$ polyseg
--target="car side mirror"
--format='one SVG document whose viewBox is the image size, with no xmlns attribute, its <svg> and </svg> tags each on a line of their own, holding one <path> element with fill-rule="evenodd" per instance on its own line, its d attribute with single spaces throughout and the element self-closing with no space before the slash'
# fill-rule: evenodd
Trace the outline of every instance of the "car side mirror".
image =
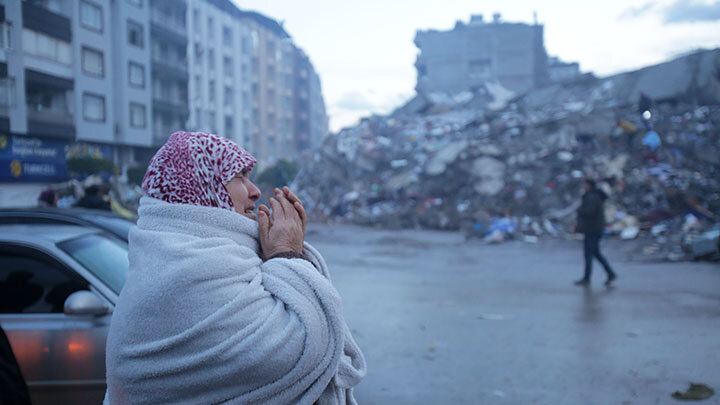
<svg viewBox="0 0 720 405">
<path fill-rule="evenodd" d="M 110 312 L 108 305 L 101 300 L 97 295 L 90 291 L 84 290 L 73 292 L 67 299 L 64 304 L 64 313 L 71 315 L 104 315 Z"/>
</svg>

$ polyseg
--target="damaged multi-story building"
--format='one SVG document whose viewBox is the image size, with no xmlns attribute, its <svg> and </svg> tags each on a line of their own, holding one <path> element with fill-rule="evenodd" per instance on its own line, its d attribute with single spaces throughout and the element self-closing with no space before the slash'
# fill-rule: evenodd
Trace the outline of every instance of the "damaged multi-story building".
<svg viewBox="0 0 720 405">
<path fill-rule="evenodd" d="M 548 58 L 544 45 L 544 26 L 537 23 L 532 24 L 503 22 L 500 13 L 496 13 L 491 21 L 485 21 L 483 15 L 473 15 L 468 23 L 458 21 L 453 30 L 446 31 L 430 30 L 416 32 L 415 43 L 420 51 L 416 61 L 417 75 L 416 91 L 423 93 L 441 92 L 448 93 L 456 93 L 475 90 L 490 82 L 498 82 L 504 87 L 517 93 L 521 93 L 544 84 L 548 81 Z"/>
</svg>

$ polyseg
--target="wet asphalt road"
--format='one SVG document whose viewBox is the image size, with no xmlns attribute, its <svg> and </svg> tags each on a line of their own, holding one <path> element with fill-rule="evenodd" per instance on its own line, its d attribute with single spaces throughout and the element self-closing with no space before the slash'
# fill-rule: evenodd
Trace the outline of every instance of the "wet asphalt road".
<svg viewBox="0 0 720 405">
<path fill-rule="evenodd" d="M 720 404 L 720 266 L 716 263 L 647 263 L 629 260 L 620 241 L 603 242 L 606 256 L 619 274 L 616 288 L 604 288 L 604 273 L 596 262 L 591 288 L 574 287 L 571 282 L 581 276 L 581 242 L 549 240 L 532 245 L 517 241 L 488 247 L 476 241 L 465 242 L 459 234 L 421 231 L 387 232 L 347 226 L 311 225 L 307 239 L 324 254 L 343 299 L 347 320 L 368 361 L 368 375 L 355 391 L 360 404 L 679 404 L 669 394 L 686 388 L 688 382 L 702 382 L 716 389 L 715 396 L 699 403 Z"/>
</svg>

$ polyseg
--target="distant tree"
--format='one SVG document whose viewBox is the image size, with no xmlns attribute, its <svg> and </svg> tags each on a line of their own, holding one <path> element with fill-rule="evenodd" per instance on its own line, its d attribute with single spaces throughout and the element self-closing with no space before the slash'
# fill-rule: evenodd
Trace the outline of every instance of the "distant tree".
<svg viewBox="0 0 720 405">
<path fill-rule="evenodd" d="M 67 168 L 71 173 L 82 174 L 97 174 L 105 172 L 112 172 L 114 165 L 112 161 L 104 158 L 86 157 L 82 157 L 80 158 L 71 158 L 67 160 Z"/>
<path fill-rule="evenodd" d="M 295 163 L 282 159 L 277 162 L 277 164 L 261 172 L 257 179 L 257 183 L 262 184 L 270 185 L 274 187 L 281 187 L 290 184 L 295 177 L 298 171 L 297 166 Z"/>
</svg>

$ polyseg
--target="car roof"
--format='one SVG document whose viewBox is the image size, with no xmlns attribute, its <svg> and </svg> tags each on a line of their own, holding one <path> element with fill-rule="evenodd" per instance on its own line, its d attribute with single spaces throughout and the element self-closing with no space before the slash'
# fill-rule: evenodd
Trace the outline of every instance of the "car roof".
<svg viewBox="0 0 720 405">
<path fill-rule="evenodd" d="M 90 216 L 102 216 L 112 218 L 124 219 L 133 222 L 130 220 L 113 212 L 104 210 L 72 207 L 68 208 L 38 207 L 27 207 L 25 208 L 0 208 L 0 216 L 11 216 L 34 215 L 44 215 L 49 214 L 61 216 L 65 216 L 84 219 Z"/>
<path fill-rule="evenodd" d="M 100 233 L 97 229 L 74 225 L 56 224 L 0 224 L 0 242 L 21 242 L 33 244 L 53 244 L 66 240 L 85 235 Z"/>
</svg>

